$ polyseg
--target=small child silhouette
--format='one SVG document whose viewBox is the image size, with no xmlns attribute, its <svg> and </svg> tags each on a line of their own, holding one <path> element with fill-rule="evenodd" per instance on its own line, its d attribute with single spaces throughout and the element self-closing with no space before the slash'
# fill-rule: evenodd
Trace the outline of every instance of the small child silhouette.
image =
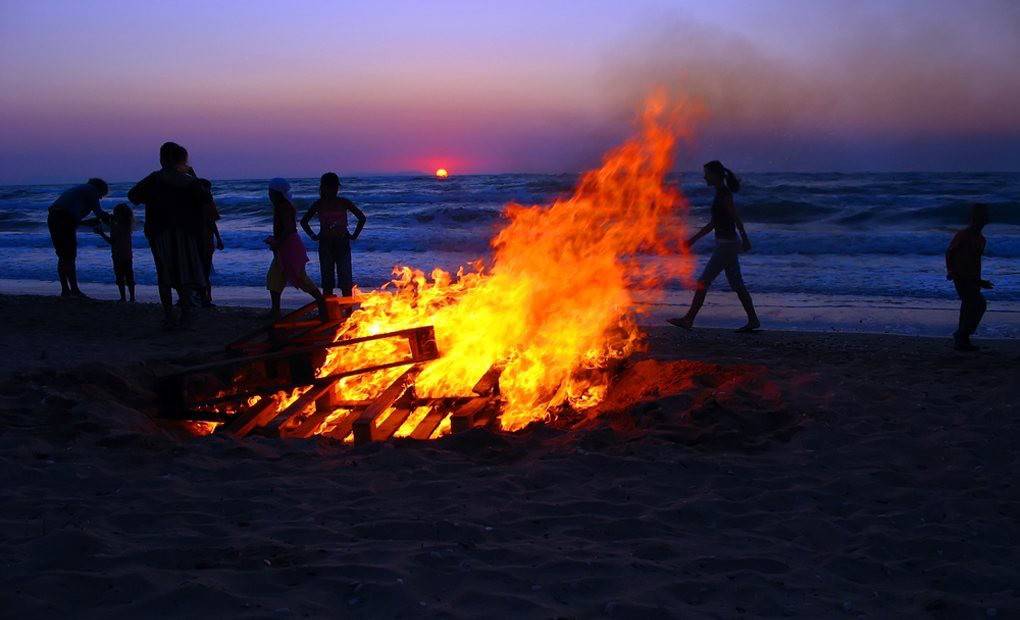
<svg viewBox="0 0 1020 620">
<path fill-rule="evenodd" d="M 131 238 L 134 220 L 133 213 L 130 206 L 125 203 L 120 203 L 114 207 L 110 221 L 110 234 L 108 235 L 103 231 L 102 224 L 97 224 L 96 231 L 111 247 L 111 251 L 114 274 L 120 295 L 120 301 L 127 301 L 126 288 L 129 295 L 130 301 L 135 303 L 135 282 L 133 270 L 133 250 Z"/>
</svg>

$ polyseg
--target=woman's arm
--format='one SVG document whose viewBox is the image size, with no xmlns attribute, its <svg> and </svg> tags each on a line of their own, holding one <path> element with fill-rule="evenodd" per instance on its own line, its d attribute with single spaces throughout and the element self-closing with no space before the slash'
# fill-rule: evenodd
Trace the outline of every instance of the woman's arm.
<svg viewBox="0 0 1020 620">
<path fill-rule="evenodd" d="M 93 230 L 100 236 L 109 244 L 112 245 L 112 240 L 103 230 L 101 225 L 97 223 Z"/>
<path fill-rule="evenodd" d="M 751 250 L 751 243 L 741 220 L 738 216 L 735 216 L 735 224 L 738 231 L 742 239 L 742 251 L 747 252 Z"/>
<path fill-rule="evenodd" d="M 310 221 L 318 211 L 318 201 L 314 201 L 309 207 L 300 222 L 307 235 L 313 240 L 317 241 L 318 237 L 314 232 L 310 225 Z"/>
<path fill-rule="evenodd" d="M 698 240 L 706 235 L 713 230 L 715 226 L 714 221 L 711 221 L 703 227 L 693 236 L 687 241 L 686 246 L 693 246 Z"/>
<path fill-rule="evenodd" d="M 357 222 L 355 230 L 351 237 L 352 240 L 357 239 L 363 229 L 367 219 L 365 215 L 358 207 L 351 203 L 349 209 L 353 215 L 357 218 Z"/>
<path fill-rule="evenodd" d="M 110 215 L 101 208 L 101 203 L 100 198 L 96 197 L 88 202 L 88 209 L 86 214 L 91 213 L 95 215 L 100 222 L 106 223 L 110 223 Z"/>
<path fill-rule="evenodd" d="M 134 185 L 129 191 L 127 196 L 129 201 L 133 204 L 136 205 L 148 202 L 150 197 L 153 174 L 152 173 Z"/>
</svg>

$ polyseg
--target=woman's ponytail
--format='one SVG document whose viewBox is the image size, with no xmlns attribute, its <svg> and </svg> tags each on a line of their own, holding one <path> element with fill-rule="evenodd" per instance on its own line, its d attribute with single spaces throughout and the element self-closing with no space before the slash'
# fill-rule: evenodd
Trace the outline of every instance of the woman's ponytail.
<svg viewBox="0 0 1020 620">
<path fill-rule="evenodd" d="M 733 193 L 739 192 L 741 187 L 741 183 L 739 179 L 730 169 L 723 167 L 724 180 L 727 187 Z"/>
<path fill-rule="evenodd" d="M 727 189 L 734 193 L 739 191 L 741 186 L 740 180 L 732 171 L 727 168 L 718 160 L 714 160 L 705 164 L 704 168 L 722 177 L 723 183 Z"/>
</svg>

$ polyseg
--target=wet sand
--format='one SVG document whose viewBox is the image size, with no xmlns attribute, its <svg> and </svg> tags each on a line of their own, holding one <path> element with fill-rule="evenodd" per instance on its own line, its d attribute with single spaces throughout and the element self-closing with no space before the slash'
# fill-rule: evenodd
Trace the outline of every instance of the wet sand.
<svg viewBox="0 0 1020 620">
<path fill-rule="evenodd" d="M 158 331 L 158 307 L 0 295 L 3 359 L 0 369 L 0 461 L 2 465 L 0 610 L 8 616 L 159 617 L 630 617 L 1013 617 L 1020 613 L 1020 460 L 1017 456 L 1020 342 L 988 340 L 980 354 L 955 354 L 945 339 L 781 332 L 742 336 L 719 330 L 650 329 L 648 352 L 621 371 L 597 418 L 570 429 L 539 426 L 511 435 L 475 431 L 435 441 L 349 447 L 332 440 L 186 438 L 158 426 L 150 417 L 153 376 L 258 324 L 255 310 L 220 309 L 200 315 L 192 331 L 167 334 Z"/>
<path fill-rule="evenodd" d="M 955 330 L 959 313 L 959 300 L 955 298 L 868 297 L 814 294 L 763 293 L 754 291 L 754 299 L 765 328 L 771 330 L 852 333 L 871 333 L 937 337 L 947 336 Z M 639 324 L 659 327 L 669 318 L 684 314 L 690 305 L 692 291 L 669 291 L 664 295 L 636 292 Z M 980 335 L 987 338 L 1020 339 L 1020 302 L 1001 299 L 994 293 L 989 293 L 988 309 L 982 320 Z M 713 290 L 708 297 L 705 307 L 698 320 L 699 327 L 734 328 L 743 324 L 747 319 L 737 297 L 729 290 Z M 217 303 L 226 307 L 268 307 L 269 301 L 265 287 L 217 286 L 215 292 Z M 0 294 L 47 296 L 59 291 L 58 282 L 0 279 Z M 116 300 L 119 295 L 115 285 L 89 282 L 82 285 L 89 295 L 104 300 Z M 284 308 L 297 308 L 308 302 L 308 296 L 300 291 L 289 289 L 284 292 L 282 302 Z M 158 302 L 158 292 L 154 286 L 138 285 L 138 300 L 153 303 Z"/>
</svg>

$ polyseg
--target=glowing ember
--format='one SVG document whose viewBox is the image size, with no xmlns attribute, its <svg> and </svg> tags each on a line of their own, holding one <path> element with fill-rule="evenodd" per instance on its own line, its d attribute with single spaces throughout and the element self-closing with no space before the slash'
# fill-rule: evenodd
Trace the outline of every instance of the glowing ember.
<svg viewBox="0 0 1020 620">
<path fill-rule="evenodd" d="M 603 370 L 611 360 L 627 357 L 639 347 L 641 335 L 633 320 L 633 289 L 657 290 L 665 277 L 689 277 L 692 264 L 682 241 L 686 236 L 681 216 L 686 212 L 686 199 L 665 179 L 673 166 L 673 151 L 678 137 L 687 137 L 682 109 L 667 109 L 664 97 L 655 97 L 646 103 L 638 135 L 606 155 L 602 167 L 584 174 L 573 194 L 546 206 L 507 205 L 504 214 L 506 221 L 491 242 L 494 254 L 490 265 L 477 262 L 453 275 L 437 268 L 429 274 L 409 267 L 396 267 L 392 284 L 366 294 L 339 337 L 350 338 L 433 324 L 441 357 L 426 365 L 414 385 L 418 398 L 469 396 L 474 383 L 495 363 L 504 367 L 499 383 L 504 406 L 499 420 L 503 430 L 518 430 L 533 421 L 546 419 L 553 409 L 565 405 L 581 411 L 601 401 L 609 380 Z M 353 376 L 342 381 L 337 390 L 346 400 L 380 393 L 402 370 Z M 350 354 L 380 357 L 393 354 L 391 341 L 375 341 L 327 360 L 325 374 L 342 365 L 362 363 Z M 659 255 L 659 261 L 638 260 L 639 254 Z M 402 427 L 395 434 L 406 435 L 409 429 Z"/>
<path fill-rule="evenodd" d="M 448 171 L 444 168 L 438 168 L 435 172 L 435 176 L 440 179 L 447 178 L 449 175 Z"/>
</svg>

